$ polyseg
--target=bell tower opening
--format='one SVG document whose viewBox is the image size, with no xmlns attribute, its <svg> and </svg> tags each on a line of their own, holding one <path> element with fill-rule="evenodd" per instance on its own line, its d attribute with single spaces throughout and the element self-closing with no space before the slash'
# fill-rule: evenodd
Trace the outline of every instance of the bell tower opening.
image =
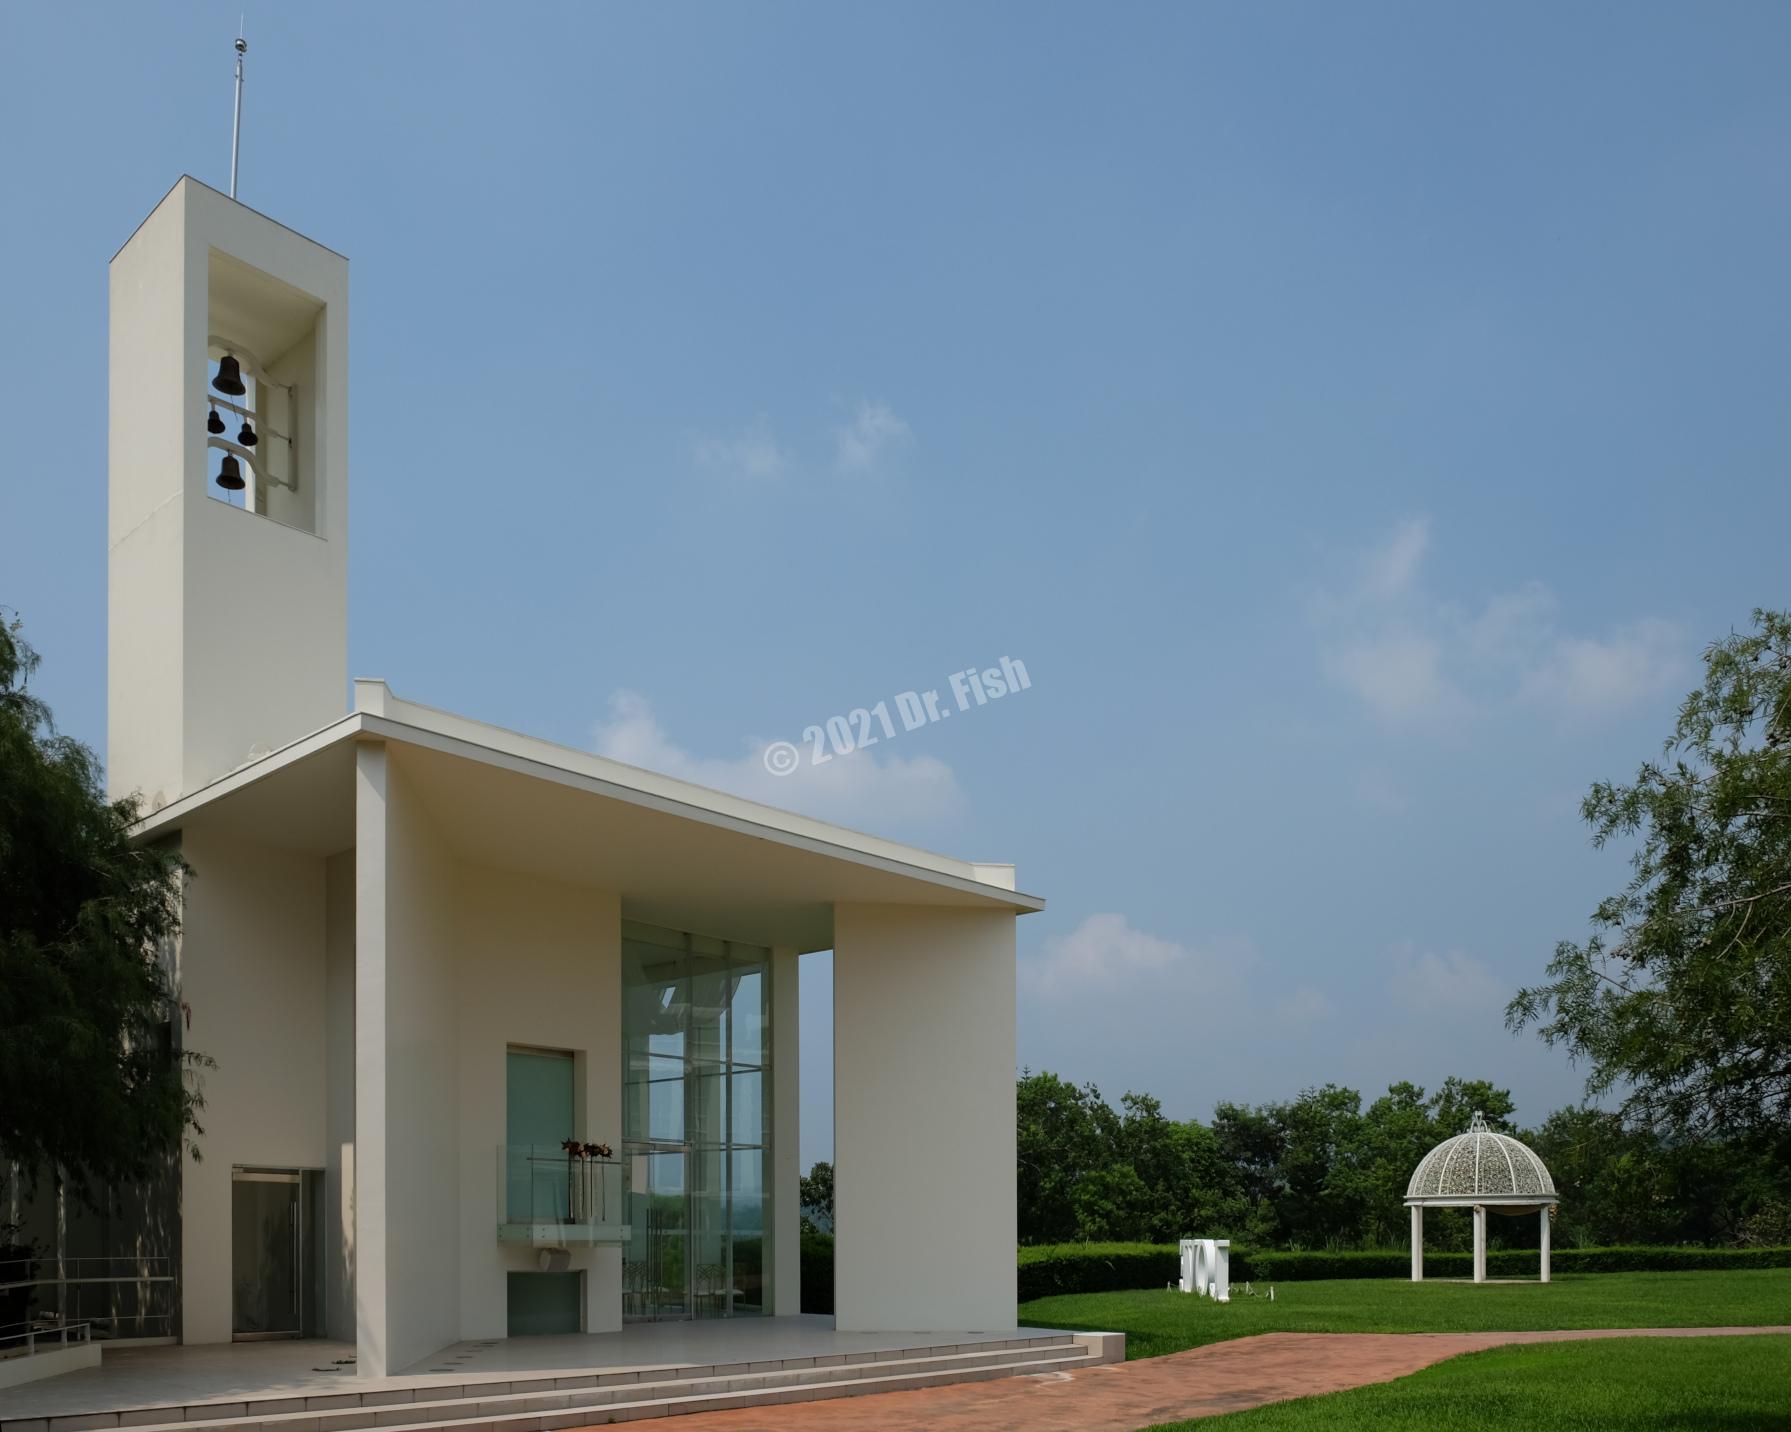
<svg viewBox="0 0 1791 1432">
<path fill-rule="evenodd" d="M 317 532 L 315 473 L 310 472 L 314 422 L 318 356 L 317 329 L 323 306 L 310 296 L 215 249 L 208 256 L 207 385 L 204 421 L 206 433 L 206 492 L 225 504 L 309 532 Z"/>
</svg>

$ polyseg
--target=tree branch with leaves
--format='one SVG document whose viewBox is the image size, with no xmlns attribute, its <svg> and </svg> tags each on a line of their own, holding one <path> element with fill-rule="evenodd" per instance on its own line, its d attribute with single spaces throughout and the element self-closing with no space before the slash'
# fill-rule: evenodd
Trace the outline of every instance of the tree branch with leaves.
<svg viewBox="0 0 1791 1432">
<path fill-rule="evenodd" d="M 1631 784 L 1595 783 L 1581 806 L 1596 846 L 1634 841 L 1630 878 L 1623 890 L 1601 902 L 1592 916 L 1594 931 L 1583 943 L 1559 943 L 1543 984 L 1520 990 L 1506 1011 L 1512 1029 L 1534 1025 L 1545 1043 L 1564 1048 L 1587 1067 L 1589 1095 L 1621 1094 L 1623 1112 L 1631 1121 L 1679 1135 L 1791 1136 L 1791 614 L 1756 610 L 1751 633 L 1729 635 L 1706 649 L 1704 684 L 1687 696 L 1661 759 L 1644 763 Z"/>
<path fill-rule="evenodd" d="M 29 1179 L 51 1174 L 79 1195 L 96 1198 L 107 1188 L 138 1183 L 162 1171 L 187 1140 L 197 1158 L 201 1097 L 191 1075 L 210 1061 L 179 1046 L 179 1010 L 164 958 L 178 932 L 183 864 L 176 850 L 132 839 L 140 811 L 134 799 L 106 801 L 97 758 L 87 746 L 56 732 L 49 709 L 28 685 L 40 659 L 13 622 L 0 621 L 0 1156 L 17 1163 Z"/>
</svg>

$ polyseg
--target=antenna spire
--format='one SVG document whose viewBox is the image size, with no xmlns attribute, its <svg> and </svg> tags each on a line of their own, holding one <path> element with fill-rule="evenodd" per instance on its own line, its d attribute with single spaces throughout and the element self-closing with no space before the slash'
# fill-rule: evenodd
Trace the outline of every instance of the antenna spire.
<svg viewBox="0 0 1791 1432">
<path fill-rule="evenodd" d="M 229 194 L 232 199 L 236 199 L 243 84 L 243 59 L 248 47 L 243 34 L 243 22 L 239 19 L 239 34 L 234 43 L 236 55 L 235 68 L 235 104 L 233 122 Z"/>
</svg>

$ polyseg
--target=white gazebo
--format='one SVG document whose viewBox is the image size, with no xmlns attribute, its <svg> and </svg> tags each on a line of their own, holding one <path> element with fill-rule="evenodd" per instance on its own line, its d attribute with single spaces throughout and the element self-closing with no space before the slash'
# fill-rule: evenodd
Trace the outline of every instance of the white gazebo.
<svg viewBox="0 0 1791 1432">
<path fill-rule="evenodd" d="M 1410 1180 L 1405 1201 L 1411 1211 L 1412 1281 L 1423 1280 L 1423 1215 L 1426 1207 L 1467 1207 L 1473 1210 L 1473 1282 L 1486 1282 L 1487 1218 L 1489 1211 L 1508 1217 L 1537 1212 L 1540 1220 L 1540 1279 L 1546 1284 L 1550 1279 L 1550 1222 L 1558 1199 L 1551 1175 L 1539 1157 L 1521 1141 L 1491 1130 L 1480 1112 L 1474 1112 L 1468 1131 L 1440 1143 L 1422 1160 Z"/>
</svg>

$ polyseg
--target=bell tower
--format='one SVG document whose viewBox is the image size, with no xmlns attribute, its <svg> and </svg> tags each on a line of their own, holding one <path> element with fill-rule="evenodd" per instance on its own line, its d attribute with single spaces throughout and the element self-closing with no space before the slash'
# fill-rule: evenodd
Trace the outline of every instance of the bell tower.
<svg viewBox="0 0 1791 1432">
<path fill-rule="evenodd" d="M 140 791 L 147 812 L 176 800 L 346 714 L 346 558 L 347 260 L 189 177 L 181 178 L 110 264 L 108 787 L 114 796 Z"/>
</svg>

